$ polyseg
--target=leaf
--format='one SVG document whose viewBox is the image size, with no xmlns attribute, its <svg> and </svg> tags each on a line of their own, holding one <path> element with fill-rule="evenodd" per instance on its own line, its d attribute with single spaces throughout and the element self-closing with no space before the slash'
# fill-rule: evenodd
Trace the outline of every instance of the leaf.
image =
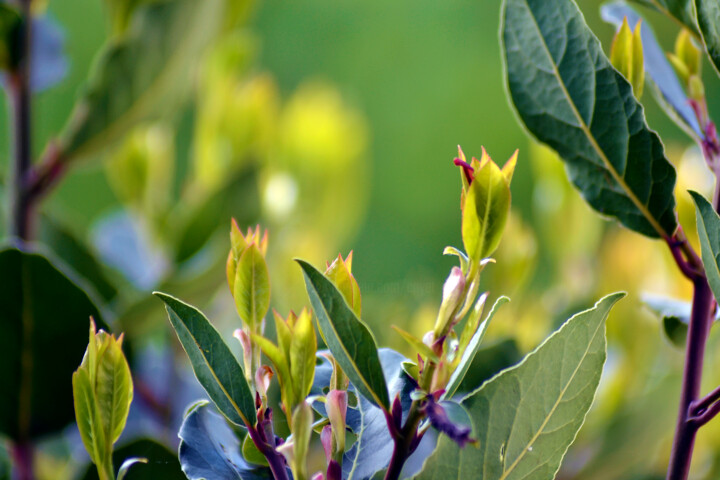
<svg viewBox="0 0 720 480">
<path fill-rule="evenodd" d="M 126 463 L 132 460 L 147 459 L 147 464 L 128 469 L 125 475 L 125 480 L 186 480 L 177 457 L 177 453 L 172 451 L 166 446 L 152 439 L 140 438 L 119 447 L 113 453 L 113 465 L 119 465 L 118 474 Z M 82 476 L 77 478 L 83 480 L 98 480 L 97 470 L 90 464 Z"/>
<path fill-rule="evenodd" d="M 477 329 L 464 352 L 458 365 L 451 376 L 442 398 L 451 398 L 456 392 L 472 363 L 479 348 L 488 326 L 498 309 L 504 304 L 510 301 L 509 297 L 502 296 L 497 299 L 492 308 L 481 325 Z"/>
<path fill-rule="evenodd" d="M 716 299 L 720 298 L 720 218 L 712 206 L 703 196 L 696 192 L 689 191 L 696 205 L 696 219 L 698 235 L 701 247 L 702 261 L 706 274 L 709 285 Z"/>
<path fill-rule="evenodd" d="M 676 229 L 673 192 L 676 173 L 665 157 L 660 139 L 646 124 L 642 107 L 634 98 L 630 84 L 611 66 L 598 41 L 587 26 L 577 6 L 570 0 L 505 0 L 504 5 L 502 34 L 509 91 L 519 116 L 532 134 L 558 152 L 566 164 L 569 177 L 588 203 L 600 213 L 616 217 L 624 226 L 650 237 L 670 237 Z"/>
<path fill-rule="evenodd" d="M 242 443 L 241 451 L 242 455 L 246 462 L 254 465 L 267 466 L 269 465 L 266 457 L 259 451 L 257 447 L 254 443 L 249 435 L 246 435 Z"/>
<path fill-rule="evenodd" d="M 207 402 L 197 402 L 188 412 L 184 420 L 179 433 L 181 441 L 179 449 L 179 458 L 182 469 L 188 479 L 193 480 L 210 479 L 215 480 L 261 480 L 273 478 L 269 468 L 254 466 L 246 462 L 240 454 L 240 443 L 235 435 L 223 418 L 213 413 L 208 406 Z"/>
<path fill-rule="evenodd" d="M 105 434 L 102 420 L 99 413 L 99 408 L 93 390 L 88 370 L 82 368 L 73 373 L 72 380 L 73 394 L 77 425 L 81 436 L 82 441 L 93 463 L 99 466 L 105 463 L 107 451 Z"/>
<path fill-rule="evenodd" d="M 132 457 L 124 461 L 118 471 L 117 480 L 124 480 L 129 471 L 131 467 L 137 464 L 147 464 L 148 460 L 145 458 L 136 457 Z"/>
<path fill-rule="evenodd" d="M 189 87 L 193 69 L 201 58 L 205 48 L 216 35 L 222 23 L 224 0 L 174 0 L 176 1 L 153 2 L 138 9 L 128 30 L 120 39 L 109 44 L 101 54 L 88 85 L 76 106 L 61 138 L 61 150 L 66 160 L 88 156 L 104 149 L 121 138 L 138 123 L 155 118 L 177 106 Z"/>
<path fill-rule="evenodd" d="M 108 279 L 101 265 L 90 250 L 89 246 L 79 239 L 67 228 L 48 216 L 42 216 L 39 225 L 38 238 L 43 244 L 48 245 L 55 255 L 67 264 L 72 266 L 75 271 L 91 284 L 104 301 L 110 301 L 117 293 L 117 289 Z"/>
<path fill-rule="evenodd" d="M 340 366 L 361 395 L 387 411 L 389 407 L 388 391 L 373 335 L 365 324 L 356 316 L 334 284 L 310 264 L 302 260 L 296 260 L 303 270 L 308 294 L 318 321 L 318 326 L 330 350 Z"/>
<path fill-rule="evenodd" d="M 2 285 L 0 289 L 0 377 L 3 383 L 0 389 L 0 432 L 11 439 L 28 438 L 32 439 L 58 432 L 74 421 L 72 375 L 81 361 L 88 342 L 88 323 L 90 315 L 94 317 L 99 328 L 109 330 L 91 297 L 83 290 L 81 281 L 65 267 L 33 250 L 25 247 L 0 249 L 0 277 Z"/>
<path fill-rule="evenodd" d="M 666 297 L 659 295 L 644 293 L 641 298 L 643 303 L 656 315 L 661 319 L 664 332 L 673 345 L 684 349 L 692 306 L 691 302 Z M 714 321 L 720 320 L 720 311 L 716 309 Z"/>
<path fill-rule="evenodd" d="M 720 0 L 695 0 L 695 5 L 697 12 L 697 18 L 701 33 L 709 56 L 718 74 L 720 74 Z"/>
<path fill-rule="evenodd" d="M 479 349 L 469 369 L 455 394 L 454 399 L 458 400 L 475 390 L 486 381 L 494 377 L 497 373 L 518 363 L 522 360 L 523 356 L 513 338 L 506 338 L 489 344 Z"/>
<path fill-rule="evenodd" d="M 592 308 L 574 316 L 518 365 L 500 373 L 462 401 L 462 405 L 470 415 L 474 432 L 478 433 L 479 447 L 461 449 L 448 439 L 441 436 L 437 449 L 427 461 L 423 472 L 415 478 L 448 480 L 465 478 L 469 472 L 484 480 L 501 479 L 548 480 L 554 478 L 566 451 L 578 432 L 592 403 L 606 357 L 605 321 L 611 308 L 624 294 L 616 293 L 603 298 Z"/>
<path fill-rule="evenodd" d="M 191 362 L 196 377 L 220 412 L 237 425 L 255 425 L 256 421 L 255 403 L 242 368 L 215 328 L 199 310 L 181 301 L 161 292 L 153 293 L 165 303 L 169 319 Z"/>
<path fill-rule="evenodd" d="M 253 244 L 244 250 L 237 263 L 233 294 L 238 313 L 243 322 L 253 331 L 262 321 L 269 308 L 270 296 L 270 286 L 268 269 L 264 258 L 257 245 Z"/>
<path fill-rule="evenodd" d="M 632 0 L 635 2 L 652 8 L 662 13 L 680 25 L 686 27 L 696 35 L 697 29 L 695 22 L 693 11 L 692 0 Z"/>
<path fill-rule="evenodd" d="M 674 70 L 657 40 L 649 22 L 641 21 L 641 33 L 644 55 L 644 64 L 648 79 L 654 84 L 653 92 L 660 105 L 673 120 L 693 138 L 704 138 L 704 134 L 701 129 L 694 111 L 690 105 L 689 99 L 680 83 Z M 604 20 L 618 27 L 622 24 L 624 18 L 628 18 L 629 27 L 635 29 L 637 24 L 643 18 L 623 1 L 608 4 L 601 6 L 601 15 Z"/>
<path fill-rule="evenodd" d="M 423 356 L 427 359 L 431 359 L 436 362 L 439 362 L 439 357 L 435 353 L 429 346 L 424 344 L 420 339 L 416 338 L 413 334 L 409 333 L 394 325 L 390 326 L 412 347 L 414 348 L 417 353 Z"/>
<path fill-rule="evenodd" d="M 290 357 L 290 371 L 295 389 L 296 403 L 302 402 L 309 393 L 312 386 L 315 368 L 315 356 L 317 348 L 317 342 L 313 325 L 311 314 L 303 312 L 298 318 L 294 327 L 289 353 Z"/>
</svg>

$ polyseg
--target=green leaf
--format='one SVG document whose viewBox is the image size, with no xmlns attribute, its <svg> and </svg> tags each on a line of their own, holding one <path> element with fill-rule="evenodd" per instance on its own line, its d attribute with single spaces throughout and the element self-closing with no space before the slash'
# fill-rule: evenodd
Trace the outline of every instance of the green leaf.
<svg viewBox="0 0 720 480">
<path fill-rule="evenodd" d="M 509 297 L 501 296 L 496 301 L 485 319 L 475 332 L 463 353 L 458 365 L 451 376 L 442 398 L 450 398 L 454 395 L 461 383 L 472 363 L 477 353 L 488 326 L 498 309 L 504 304 L 510 301 Z"/>
<path fill-rule="evenodd" d="M 448 480 L 466 478 L 469 472 L 484 480 L 537 480 L 554 478 L 566 451 L 578 432 L 592 403 L 599 382 L 606 356 L 605 321 L 611 308 L 625 294 L 617 293 L 603 298 L 592 308 L 574 316 L 518 365 L 500 373 L 462 401 L 472 420 L 473 430 L 478 436 L 479 448 L 460 448 L 449 439 L 442 437 L 439 441 L 437 450 L 427 460 L 423 472 L 415 478 Z"/>
<path fill-rule="evenodd" d="M 124 479 L 128 473 L 130 468 L 138 463 L 143 464 L 148 464 L 148 458 L 134 457 L 128 459 L 124 461 L 118 471 L 117 480 L 124 480 Z"/>
<path fill-rule="evenodd" d="M 298 317 L 293 330 L 293 334 L 289 353 L 290 357 L 290 371 L 295 389 L 295 403 L 301 403 L 309 393 L 313 383 L 317 345 L 313 323 L 311 314 L 305 312 Z"/>
<path fill-rule="evenodd" d="M 99 360 L 96 381 L 96 389 L 99 411 L 102 419 L 107 441 L 110 447 L 116 442 L 124 429 L 133 395 L 133 385 L 129 366 L 118 342 L 113 340 Z"/>
<path fill-rule="evenodd" d="M 697 29 L 694 18 L 692 0 L 631 0 L 637 3 L 650 7 L 662 13 L 680 25 L 686 27 L 696 35 Z"/>
<path fill-rule="evenodd" d="M 379 357 L 375 340 L 370 330 L 354 313 L 334 284 L 310 264 L 302 260 L 297 260 L 303 271 L 309 297 L 318 321 L 318 326 L 330 350 L 340 366 L 358 391 L 373 404 L 388 411 L 389 407 L 388 392 Z"/>
<path fill-rule="evenodd" d="M 257 245 L 253 244 L 245 249 L 237 263 L 233 294 L 238 314 L 245 324 L 249 326 L 251 331 L 256 331 L 256 326 L 260 325 L 269 308 L 270 298 L 270 286 L 268 269 L 264 258 Z"/>
<path fill-rule="evenodd" d="M 532 134 L 558 152 L 566 164 L 569 177 L 588 203 L 600 213 L 615 217 L 626 227 L 650 237 L 670 237 L 676 229 L 674 190 L 676 173 L 664 155 L 663 146 L 658 136 L 646 124 L 642 107 L 633 96 L 632 88 L 622 75 L 613 68 L 572 0 L 505 0 L 502 31 L 507 79 L 511 96 L 520 117 Z"/>
<path fill-rule="evenodd" d="M 716 299 L 720 298 L 720 218 L 712 206 L 703 196 L 696 192 L 689 191 L 696 205 L 696 219 L 698 234 L 700 241 L 702 258 L 702 262 L 706 272 L 708 283 Z"/>
<path fill-rule="evenodd" d="M 255 403 L 242 368 L 215 328 L 199 310 L 175 298 L 160 292 L 153 293 L 165 303 L 169 319 L 191 362 L 195 375 L 220 412 L 237 425 L 254 425 L 256 421 Z"/>
<path fill-rule="evenodd" d="M 242 457 L 249 463 L 255 465 L 264 466 L 268 466 L 269 464 L 266 457 L 259 451 L 257 447 L 251 439 L 250 435 L 246 435 L 242 443 Z"/>
<path fill-rule="evenodd" d="M 419 354 L 423 356 L 427 359 L 430 359 L 438 363 L 440 360 L 437 354 L 427 345 L 410 333 L 394 325 L 390 326 L 412 347 L 415 349 L 415 353 Z"/>
<path fill-rule="evenodd" d="M 107 460 L 106 456 L 107 452 L 104 430 L 99 412 L 99 408 L 94 393 L 88 370 L 83 368 L 73 373 L 72 380 L 73 394 L 77 425 L 84 445 L 90 456 L 92 462 L 100 467 Z"/>
<path fill-rule="evenodd" d="M 71 378 L 81 361 L 88 342 L 88 322 L 90 316 L 94 317 L 99 328 L 109 330 L 91 296 L 87 294 L 80 279 L 55 259 L 51 260 L 32 249 L 24 247 L 0 249 L 0 353 L 0 377 L 3 383 L 0 389 L 0 432 L 11 439 L 34 439 L 58 432 L 74 421 L 73 391 Z"/>
<path fill-rule="evenodd" d="M 207 46 L 220 30 L 225 2 L 221 0 L 177 0 L 151 3 L 140 8 L 128 30 L 120 39 L 111 43 L 102 53 L 94 69 L 94 73 L 78 103 L 61 139 L 61 149 L 66 160 L 87 156 L 106 149 L 108 145 L 120 140 L 131 128 L 144 121 L 156 118 L 178 106 L 179 100 L 185 97 L 192 78 L 192 72 Z"/>
<path fill-rule="evenodd" d="M 701 33 L 709 55 L 716 70 L 720 75 L 720 0 L 695 0 L 695 4 L 697 12 L 697 18 Z"/>
</svg>

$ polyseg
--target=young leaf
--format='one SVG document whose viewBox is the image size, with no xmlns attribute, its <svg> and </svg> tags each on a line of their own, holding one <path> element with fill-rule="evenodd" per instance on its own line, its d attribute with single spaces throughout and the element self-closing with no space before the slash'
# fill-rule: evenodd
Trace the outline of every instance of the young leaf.
<svg viewBox="0 0 720 480">
<path fill-rule="evenodd" d="M 90 456 L 92 462 L 99 467 L 105 463 L 107 451 L 106 446 L 106 441 L 98 406 L 94 393 L 88 369 L 80 369 L 73 373 L 72 380 L 74 403 L 77 423 L 81 438 L 86 449 Z"/>
<path fill-rule="evenodd" d="M 706 272 L 708 283 L 716 299 L 720 298 L 720 218 L 712 206 L 703 196 L 696 192 L 691 191 L 690 193 L 696 205 L 697 228 L 701 246 L 702 262 Z"/>
<path fill-rule="evenodd" d="M 254 332 L 255 327 L 261 323 L 269 308 L 270 296 L 270 287 L 268 269 L 264 258 L 257 245 L 251 244 L 243 253 L 237 263 L 233 294 L 239 316 Z"/>
<path fill-rule="evenodd" d="M 566 451 L 578 432 L 592 403 L 599 382 L 606 356 L 605 321 L 611 308 L 624 294 L 616 293 L 603 298 L 592 308 L 574 316 L 519 364 L 499 374 L 463 400 L 462 404 L 471 417 L 473 430 L 478 436 L 479 448 L 460 449 L 451 439 L 440 437 L 437 450 L 427 460 L 424 470 L 416 479 L 462 479 L 470 472 L 484 480 L 515 479 L 534 480 L 554 478 Z"/>
<path fill-rule="evenodd" d="M 63 135 L 61 148 L 66 159 L 82 157 L 95 153 L 120 139 L 133 127 L 141 122 L 158 116 L 173 106 L 177 106 L 179 98 L 183 98 L 190 83 L 192 68 L 202 56 L 202 52 L 220 29 L 225 2 L 221 0 L 178 0 L 170 2 L 153 2 L 138 9 L 135 18 L 127 32 L 117 41 L 110 44 L 101 55 L 88 86 L 76 107 Z"/>
<path fill-rule="evenodd" d="M 695 4 L 697 12 L 697 19 L 707 51 L 718 74 L 720 74 L 720 0 L 695 0 Z"/>
<path fill-rule="evenodd" d="M 74 420 L 73 388 L 70 380 L 88 344 L 88 319 L 92 316 L 99 328 L 109 331 L 98 308 L 78 277 L 58 262 L 24 247 L 0 249 L 0 315 L 3 328 L 0 337 L 0 376 L 3 382 L 0 392 L 0 434 L 12 439 L 27 438 L 34 439 L 60 431 Z M 62 355 L 58 354 L 58 346 L 62 346 Z"/>
<path fill-rule="evenodd" d="M 165 303 L 169 319 L 178 337 L 190 360 L 197 379 L 223 415 L 237 425 L 254 425 L 256 421 L 255 403 L 242 368 L 229 348 L 223 341 L 219 333 L 199 310 L 175 298 L 160 292 L 153 293 Z"/>
<path fill-rule="evenodd" d="M 306 283 L 306 288 L 318 321 L 318 325 L 333 355 L 359 393 L 376 405 L 387 411 L 389 407 L 388 391 L 378 355 L 375 339 L 366 325 L 356 316 L 334 284 L 310 264 L 301 260 L 297 260 L 303 271 Z"/>
<path fill-rule="evenodd" d="M 640 28 L 644 54 L 644 64 L 648 79 L 655 85 L 653 92 L 659 104 L 674 121 L 693 138 L 704 138 L 704 134 L 701 129 L 694 111 L 691 106 L 687 95 L 680 83 L 675 72 L 658 42 L 652 29 L 648 22 L 642 21 Z M 630 27 L 634 29 L 643 18 L 634 10 L 622 1 L 618 1 L 601 6 L 601 17 L 618 28 L 626 17 Z"/>
<path fill-rule="evenodd" d="M 132 457 L 134 458 L 129 458 L 123 462 L 118 472 L 117 480 L 124 480 L 124 479 L 128 472 L 131 467 L 139 463 L 142 464 L 148 464 L 148 458 Z"/>
<path fill-rule="evenodd" d="M 290 350 L 290 372 L 296 392 L 295 391 L 296 402 L 302 402 L 309 393 L 312 386 L 315 368 L 315 356 L 317 348 L 317 342 L 311 314 L 305 310 L 298 318 L 294 327 Z"/>
<path fill-rule="evenodd" d="M 181 440 L 179 448 L 179 458 L 183 471 L 189 480 L 202 480 L 206 479 L 221 480 L 269 480 L 273 478 L 269 468 L 249 464 L 240 454 L 241 449 L 238 439 L 223 418 L 213 413 L 208 406 L 208 402 L 197 402 L 187 413 L 180 430 L 179 435 Z"/>
<path fill-rule="evenodd" d="M 409 333 L 394 325 L 391 326 L 410 346 L 414 348 L 417 353 L 423 356 L 436 362 L 438 362 L 439 358 L 437 354 L 427 345 L 423 343 L 420 339 L 416 338 L 413 334 Z"/>
<path fill-rule="evenodd" d="M 112 446 L 118 439 L 124 429 L 133 395 L 133 385 L 129 366 L 118 342 L 108 335 L 104 335 L 103 342 L 109 342 L 101 358 L 98 358 L 98 364 L 95 382 L 95 388 L 99 414 L 102 421 L 109 453 L 112 451 Z"/>
<path fill-rule="evenodd" d="M 479 348 L 488 326 L 498 309 L 504 304 L 510 301 L 509 297 L 501 296 L 497 300 L 483 322 L 478 328 L 472 337 L 461 357 L 460 361 L 454 372 L 453 371 L 442 398 L 451 398 L 456 392 L 472 363 Z"/>
<path fill-rule="evenodd" d="M 660 139 L 646 124 L 642 107 L 633 96 L 631 85 L 613 68 L 572 0 L 505 0 L 502 31 L 507 79 L 512 100 L 520 117 L 532 134 L 558 152 L 566 164 L 569 177 L 588 203 L 602 214 L 613 216 L 628 228 L 650 237 L 670 237 L 676 229 L 673 192 L 676 173 L 665 157 Z"/>
</svg>

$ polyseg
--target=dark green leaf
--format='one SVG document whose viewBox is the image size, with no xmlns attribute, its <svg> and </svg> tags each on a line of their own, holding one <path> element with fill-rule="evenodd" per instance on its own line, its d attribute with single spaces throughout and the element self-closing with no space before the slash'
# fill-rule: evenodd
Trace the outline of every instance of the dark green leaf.
<svg viewBox="0 0 720 480">
<path fill-rule="evenodd" d="M 113 453 L 113 463 L 119 471 L 125 460 L 132 458 L 144 458 L 148 460 L 147 464 L 135 465 L 126 472 L 125 480 L 186 480 L 177 458 L 177 454 L 164 445 L 150 439 L 138 439 L 117 448 Z M 90 465 L 81 478 L 85 480 L 98 480 L 98 475 L 94 466 Z"/>
<path fill-rule="evenodd" d="M 179 433 L 181 441 L 179 449 L 179 458 L 183 471 L 189 480 L 200 480 L 204 479 L 213 480 L 264 480 L 273 478 L 269 468 L 254 466 L 246 462 L 240 454 L 240 442 L 223 418 L 213 413 L 205 402 L 200 402 L 191 408 L 186 416 Z"/>
<path fill-rule="evenodd" d="M 165 302 L 169 319 L 189 357 L 196 376 L 221 413 L 237 425 L 254 425 L 256 421 L 255 403 L 242 368 L 229 348 L 223 341 L 219 333 L 199 310 L 166 294 L 155 292 L 156 296 Z"/>
<path fill-rule="evenodd" d="M 43 256 L 28 249 L 7 248 L 0 251 L 0 277 L 2 281 L 0 292 L 0 376 L 3 380 L 3 386 L 0 390 L 0 432 L 15 440 L 22 436 L 33 438 L 57 432 L 74 420 L 72 374 L 81 362 L 88 340 L 89 317 L 93 315 L 99 328 L 109 331 L 93 301 L 80 287 L 74 275 L 65 273 Z"/>
<path fill-rule="evenodd" d="M 509 90 L 519 116 L 532 134 L 558 152 L 566 164 L 569 177 L 589 204 L 601 213 L 615 217 L 627 227 L 650 237 L 670 237 L 676 229 L 674 190 L 676 173 L 664 155 L 663 146 L 659 138 L 646 124 L 642 107 L 633 96 L 632 87 L 610 64 L 597 39 L 586 25 L 582 15 L 572 0 L 505 0 L 502 33 Z"/>
<path fill-rule="evenodd" d="M 690 192 L 696 205 L 696 219 L 698 234 L 700 240 L 702 257 L 702 261 L 706 274 L 709 285 L 716 299 L 720 298 L 720 218 L 710 203 L 701 195 L 696 192 Z"/>
<path fill-rule="evenodd" d="M 518 365 L 502 372 L 461 402 L 472 419 L 473 430 L 478 435 L 479 449 L 468 447 L 461 449 L 449 439 L 441 436 L 436 452 L 427 460 L 424 471 L 416 478 L 446 480 L 467 478 L 468 473 L 484 480 L 501 479 L 549 480 L 555 477 L 565 452 L 576 436 L 592 403 L 599 382 L 606 356 L 605 321 L 611 308 L 624 294 L 618 293 L 603 298 L 592 308 L 574 316 Z"/>
<path fill-rule="evenodd" d="M 690 105 L 688 97 L 680 83 L 662 48 L 659 44 L 650 25 L 647 21 L 643 21 L 641 27 L 641 34 L 644 53 L 644 65 L 649 78 L 654 85 L 653 93 L 661 106 L 674 121 L 694 138 L 703 138 L 704 134 L 699 125 L 696 114 Z M 624 2 L 620 1 L 605 5 L 601 9 L 601 13 L 604 20 L 619 28 L 624 18 L 628 19 L 629 26 L 634 30 L 638 22 L 642 20 L 641 16 Z"/>
<path fill-rule="evenodd" d="M 356 316 L 334 284 L 310 264 L 301 260 L 297 260 L 303 270 L 308 294 L 318 321 L 318 325 L 331 352 L 359 393 L 376 405 L 387 410 L 389 409 L 388 391 L 373 335 L 365 324 Z"/>
<path fill-rule="evenodd" d="M 152 2 L 139 8 L 127 32 L 117 41 L 111 43 L 101 55 L 88 85 L 75 109 L 63 135 L 61 149 L 66 159 L 91 155 L 119 140 L 138 123 L 158 116 L 177 106 L 186 93 L 192 78 L 192 72 L 206 47 L 220 29 L 225 4 L 224 0 L 176 0 Z"/>
<path fill-rule="evenodd" d="M 720 0 L 695 0 L 695 5 L 697 10 L 698 24 L 708 53 L 717 72 L 720 74 Z"/>
</svg>

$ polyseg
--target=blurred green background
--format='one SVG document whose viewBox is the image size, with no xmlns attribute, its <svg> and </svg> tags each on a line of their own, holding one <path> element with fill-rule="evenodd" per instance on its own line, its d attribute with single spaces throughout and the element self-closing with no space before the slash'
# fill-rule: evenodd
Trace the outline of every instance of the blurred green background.
<svg viewBox="0 0 720 480">
<path fill-rule="evenodd" d="M 459 172 L 452 164 L 459 143 L 468 156 L 480 156 L 482 146 L 501 165 L 517 149 L 521 150 L 512 186 L 513 214 L 495 265 L 489 267 L 485 285 L 493 296 L 504 294 L 514 299 L 491 326 L 491 340 L 513 339 L 513 353 L 497 350 L 497 356 L 529 351 L 568 315 L 591 305 L 597 298 L 612 291 L 625 290 L 631 295 L 609 318 L 609 361 L 596 405 L 559 478 L 600 479 L 663 478 L 675 416 L 682 354 L 663 337 L 660 324 L 639 301 L 645 291 L 688 299 L 689 285 L 677 274 L 663 244 L 638 237 L 598 218 L 569 186 L 559 160 L 533 143 L 518 124 L 505 93 L 498 33 L 500 1 L 339 1 L 301 0 L 286 2 L 267 0 L 257 5 L 238 41 L 250 60 L 232 68 L 220 61 L 197 76 L 196 100 L 164 123 L 165 147 L 148 147 L 138 139 L 147 161 L 167 155 L 173 180 L 168 187 L 145 186 L 150 193 L 167 188 L 164 219 L 150 229 L 167 244 L 176 213 L 209 193 L 234 168 L 213 163 L 222 149 L 243 150 L 241 164 L 256 163 L 260 204 L 258 218 L 270 228 L 273 305 L 282 311 L 305 304 L 299 271 L 290 260 L 297 255 L 319 263 L 354 250 L 353 270 L 363 292 L 363 312 L 381 344 L 406 349 L 386 326 L 394 322 L 422 335 L 433 323 L 443 281 L 454 261 L 441 255 L 445 245 L 460 246 Z M 106 152 L 118 170 L 86 158 L 43 203 L 43 209 L 86 243 L 97 244 L 98 222 L 120 209 L 137 209 L 144 218 L 154 221 L 148 193 L 139 202 L 118 179 L 132 145 Z M 100 2 L 84 0 L 72 2 L 49 1 L 48 9 L 65 29 L 70 74 L 58 85 L 36 97 L 34 149 L 37 155 L 64 125 L 94 58 L 110 27 Z M 694 232 L 694 214 L 684 190 L 691 187 L 707 192 L 709 175 L 687 137 L 665 117 L 647 92 L 644 98 L 649 124 L 662 134 L 671 160 L 679 169 L 679 213 L 687 232 Z M 112 301 L 119 319 L 134 324 L 137 332 L 168 330 L 160 304 L 145 301 L 149 289 L 130 281 L 137 292 Z M 697 479 L 720 477 L 720 426 L 711 426 L 700 433 L 694 470 Z M 192 292 L 199 306 L 217 313 L 228 326 L 226 289 L 217 289 L 223 274 L 221 263 L 214 262 L 210 292 Z M 579 1 L 588 21 L 608 51 L 614 29 L 599 20 L 599 1 Z M 645 11 L 664 47 L 670 51 L 678 29 L 660 15 Z M 711 113 L 720 113 L 720 82 L 706 63 L 705 77 Z M 705 389 L 720 382 L 718 339 L 712 336 Z M 5 166 L 9 150 L 7 116 L 0 118 L 0 159 Z M 240 78 L 232 103 L 222 96 L 226 71 Z M 201 228 L 221 231 L 217 249 L 224 251 L 229 218 Z M 232 143 L 236 124 L 248 141 L 239 146 Z M 212 141 L 220 130 L 226 143 Z M 137 321 L 160 327 L 137 327 Z"/>
</svg>

